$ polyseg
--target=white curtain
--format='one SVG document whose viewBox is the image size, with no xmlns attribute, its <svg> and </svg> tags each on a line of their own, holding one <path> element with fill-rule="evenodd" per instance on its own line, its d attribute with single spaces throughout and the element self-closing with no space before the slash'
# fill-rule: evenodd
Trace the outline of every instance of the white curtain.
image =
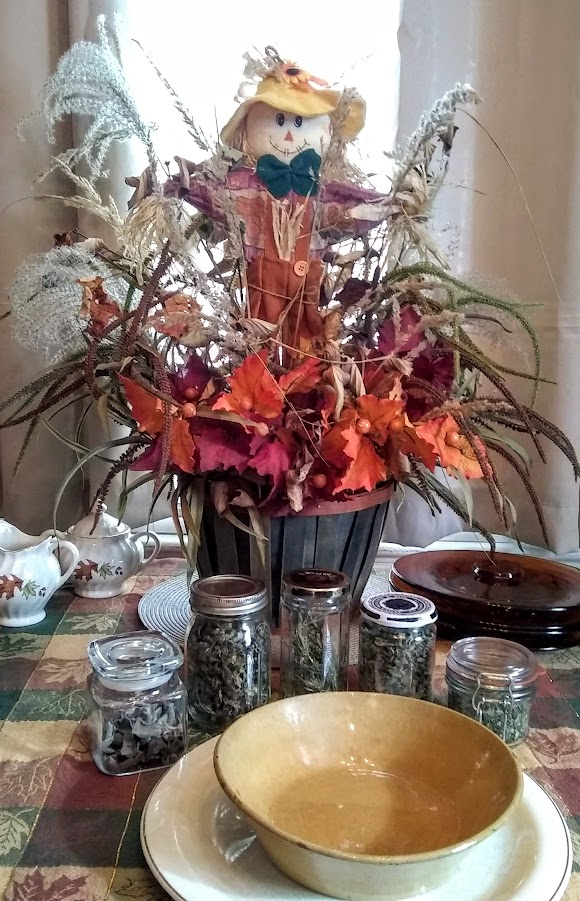
<svg viewBox="0 0 580 901">
<path fill-rule="evenodd" d="M 54 233 L 67 231 L 77 223 L 74 214 L 56 202 L 35 202 L 32 198 L 32 179 L 46 167 L 55 148 L 48 145 L 40 127 L 31 126 L 29 142 L 21 143 L 16 134 L 16 123 L 36 108 L 42 85 L 69 44 L 67 5 L 53 0 L 21 0 L 0 3 L 0 77 L 2 84 L 2 101 L 0 105 L 0 157 L 2 172 L 0 183 L 0 313 L 8 309 L 8 289 L 16 267 L 27 254 L 50 249 Z M 18 477 L 13 479 L 13 470 L 27 427 L 23 425 L 0 433 L 0 469 L 2 488 L 2 515 L 27 531 L 37 533 L 51 524 L 54 498 L 64 474 L 74 465 L 75 456 L 40 429 L 33 440 Z M 9 320 L 5 319 L 0 324 L 0 396 L 4 398 L 43 372 L 43 359 L 14 345 L 10 338 Z M 77 479 L 64 499 L 62 526 L 75 520 L 81 512 L 83 484 Z M 74 430 L 74 416 L 69 410 L 57 419 L 60 430 Z M 63 127 L 58 134 L 57 151 L 69 145 L 72 138 L 70 128 Z M 68 187 L 54 177 L 45 186 L 46 193 L 63 193 Z"/>
<path fill-rule="evenodd" d="M 41 86 L 70 40 L 95 37 L 95 16 L 121 11 L 131 33 L 140 39 L 212 136 L 230 114 L 246 48 L 274 44 L 283 55 L 294 55 L 319 76 L 357 85 L 369 104 L 368 124 L 362 136 L 363 164 L 371 171 L 382 165 L 382 151 L 392 146 L 398 107 L 399 142 L 413 131 L 423 110 L 458 81 L 470 81 L 483 98 L 475 113 L 498 142 L 516 170 L 553 273 L 560 297 L 556 294 L 516 182 L 505 161 L 484 132 L 465 117 L 460 118 L 451 172 L 437 212 L 442 239 L 454 249 L 453 266 L 464 274 L 475 273 L 525 299 L 544 301 L 543 309 L 533 313 L 544 357 L 544 374 L 559 385 L 542 387 L 539 408 L 579 443 L 580 424 L 576 412 L 579 315 L 574 291 L 580 275 L 577 248 L 580 220 L 580 188 L 578 180 L 578 41 L 580 37 L 580 5 L 572 0 L 403 0 L 401 15 L 399 0 L 374 0 L 359 7 L 330 7 L 299 0 L 286 8 L 288 16 L 273 15 L 271 3 L 255 2 L 241 11 L 238 4 L 218 8 L 228 19 L 227 29 L 217 20 L 216 8 L 172 0 L 160 5 L 154 0 L 70 0 L 68 5 L 47 0 L 23 0 L 18 4 L 0 4 L 0 71 L 11 92 L 0 110 L 3 174 L 0 190 L 0 279 L 2 304 L 15 266 L 29 252 L 50 247 L 52 233 L 70 228 L 75 218 L 58 206 L 19 200 L 30 194 L 30 177 L 45 165 L 49 150 L 40 133 L 29 144 L 20 145 L 14 134 L 14 122 L 35 107 Z M 54 493 L 71 462 L 70 455 L 50 437 L 40 434 L 18 479 L 11 481 L 11 470 L 23 432 L 0 432 L 0 461 L 3 493 L 2 514 L 26 528 L 39 530 L 49 523 Z M 548 466 L 535 462 L 531 476 L 539 492 L 553 548 L 561 554 L 578 548 L 578 491 L 564 458 L 556 451 L 548 451 Z M 195 155 L 167 99 L 162 99 L 142 58 L 136 86 L 141 104 L 159 124 L 159 150 L 163 157 Z M 387 538 L 420 545 L 458 528 L 453 517 L 433 522 L 425 508 L 408 493 Z M 42 363 L 5 342 L 0 364 L 3 396 L 39 372 Z M 123 176 L 139 172 L 142 160 L 127 148 L 113 160 L 109 187 L 122 206 L 127 196 Z M 532 509 L 513 480 L 507 481 L 508 492 L 518 510 L 521 539 L 542 544 Z M 80 506 L 82 486 L 77 482 L 63 506 L 63 525 L 74 520 Z M 484 492 L 476 491 L 477 511 L 496 529 Z M 34 21 L 34 32 L 22 30 L 22 21 Z M 72 135 L 60 135 L 63 147 Z"/>
<path fill-rule="evenodd" d="M 576 398 L 580 390 L 580 302 L 578 292 L 580 281 L 580 117 L 578 104 L 580 69 L 580 4 L 575 0 L 468 0 L 405 0 L 399 34 L 401 57 L 399 136 L 408 135 L 422 110 L 457 81 L 469 81 L 483 99 L 474 113 L 506 154 L 518 176 L 554 278 L 555 288 L 539 247 L 518 184 L 505 161 L 483 130 L 464 116 L 459 118 L 460 129 L 453 152 L 453 165 L 439 207 L 439 225 L 443 229 L 450 220 L 458 226 L 458 242 L 453 265 L 465 274 L 473 273 L 527 301 L 539 301 L 544 305 L 531 313 L 540 340 L 544 375 L 558 383 L 541 387 L 538 410 L 565 431 L 580 452 L 580 417 Z M 579 492 L 568 464 L 558 450 L 548 448 L 546 467 L 534 456 L 532 475 L 548 526 L 551 548 L 562 555 L 578 549 Z M 532 507 L 514 479 L 506 479 L 507 491 L 519 511 L 518 530 L 523 541 L 543 544 Z M 484 490 L 476 490 L 476 510 L 497 530 Z M 513 339 L 506 335 L 505 350 L 508 361 L 514 363 Z"/>
</svg>

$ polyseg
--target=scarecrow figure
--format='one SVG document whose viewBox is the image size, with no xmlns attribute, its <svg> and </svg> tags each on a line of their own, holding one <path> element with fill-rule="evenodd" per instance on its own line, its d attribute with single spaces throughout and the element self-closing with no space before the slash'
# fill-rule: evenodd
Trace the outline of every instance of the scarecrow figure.
<svg viewBox="0 0 580 901">
<path fill-rule="evenodd" d="M 381 220 L 385 196 L 346 180 L 319 180 L 334 129 L 339 145 L 354 139 L 364 125 L 365 103 L 357 94 L 350 99 L 346 108 L 340 92 L 320 86 L 327 84 L 292 63 L 284 62 L 275 54 L 275 63 L 259 83 L 255 94 L 244 100 L 221 132 L 221 141 L 243 155 L 221 182 L 208 180 L 207 171 L 190 163 L 183 170 L 187 183 L 182 179 L 181 195 L 214 221 L 226 222 L 226 208 L 233 208 L 238 219 L 246 266 L 247 316 L 279 325 L 278 337 L 286 349 L 285 358 L 295 356 L 294 350 L 308 350 L 323 336 L 323 317 L 320 310 L 321 285 L 324 273 L 323 255 L 329 246 L 345 238 L 361 236 Z M 357 217 L 357 207 L 364 218 Z"/>
</svg>

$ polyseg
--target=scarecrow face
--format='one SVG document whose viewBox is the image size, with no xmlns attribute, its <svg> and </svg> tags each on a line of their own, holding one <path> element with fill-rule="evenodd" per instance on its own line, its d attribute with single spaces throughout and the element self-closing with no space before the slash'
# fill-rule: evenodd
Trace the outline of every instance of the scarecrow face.
<svg viewBox="0 0 580 901">
<path fill-rule="evenodd" d="M 246 123 L 246 137 L 249 148 L 256 159 L 267 154 L 273 155 L 281 161 L 288 163 L 299 153 L 308 149 L 313 149 L 322 157 L 330 142 L 330 119 L 327 114 L 313 117 L 304 117 L 276 109 L 264 103 L 259 102 L 252 106 L 248 113 Z"/>
</svg>

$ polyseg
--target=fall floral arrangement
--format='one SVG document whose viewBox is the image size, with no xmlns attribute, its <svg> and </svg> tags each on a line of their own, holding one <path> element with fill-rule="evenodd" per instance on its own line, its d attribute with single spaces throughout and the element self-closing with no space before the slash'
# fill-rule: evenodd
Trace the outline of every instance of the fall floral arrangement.
<svg viewBox="0 0 580 901">
<path fill-rule="evenodd" d="M 158 73 L 204 160 L 196 164 L 177 156 L 169 168 L 155 157 L 151 126 L 144 122 L 132 98 L 123 67 L 122 35 L 100 20 L 100 43 L 77 43 L 64 55 L 42 94 L 42 112 L 50 132 L 65 114 L 82 114 L 89 123 L 80 146 L 54 157 L 52 167 L 68 175 L 77 193 L 62 202 L 98 215 L 115 235 L 106 242 L 74 232 L 57 236 L 56 247 L 23 262 L 11 288 L 13 332 L 24 346 L 45 348 L 50 366 L 42 376 L 2 403 L 3 427 L 29 422 L 22 453 L 43 421 L 55 433 L 48 412 L 70 403 L 97 407 L 126 429 L 122 436 L 90 450 L 68 436 L 59 436 L 80 453 L 79 468 L 91 457 L 122 448 L 94 497 L 96 518 L 114 478 L 135 469 L 144 473 L 125 487 L 123 501 L 137 485 L 152 481 L 153 501 L 168 492 L 180 535 L 195 536 L 185 548 L 193 556 L 203 503 L 211 496 L 220 515 L 262 536 L 262 516 L 308 512 L 324 502 L 340 503 L 395 482 L 420 493 L 434 511 L 442 501 L 470 519 L 469 479 L 484 479 L 503 528 L 513 530 L 516 515 L 498 477 L 497 459 L 507 461 L 524 482 L 543 525 L 541 509 L 529 477 L 527 455 L 512 433 L 526 433 L 543 460 L 542 437 L 556 443 L 579 474 L 575 453 L 564 433 L 533 409 L 541 378 L 538 342 L 520 304 L 456 277 L 429 227 L 430 210 L 448 169 L 458 106 L 478 102 L 470 86 L 456 86 L 424 116 L 406 148 L 392 154 L 392 188 L 381 195 L 346 157 L 346 148 L 364 124 L 364 103 L 354 90 L 336 91 L 269 47 L 261 58 L 247 57 L 237 110 L 213 146 L 162 75 Z M 111 142 L 139 138 L 148 156 L 147 170 L 126 182 L 135 189 L 126 216 L 98 191 Z M 506 333 L 521 350 L 521 362 L 508 367 L 489 351 Z M 464 487 L 463 501 L 433 474 L 438 464 Z M 525 403 L 510 386 L 518 380 L 529 396 Z"/>
</svg>

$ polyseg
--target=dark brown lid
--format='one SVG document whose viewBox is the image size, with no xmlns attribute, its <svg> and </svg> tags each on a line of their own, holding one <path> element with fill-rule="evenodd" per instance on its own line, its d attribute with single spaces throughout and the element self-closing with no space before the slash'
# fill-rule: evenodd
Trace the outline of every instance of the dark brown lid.
<svg viewBox="0 0 580 901">
<path fill-rule="evenodd" d="M 483 552 L 458 551 L 428 551 L 400 557 L 394 565 L 389 579 L 396 590 L 421 594 L 435 602 L 439 615 L 440 634 L 453 638 L 469 635 L 494 635 L 513 640 L 532 648 L 556 648 L 580 642 L 580 571 L 549 559 L 500 553 L 491 556 Z"/>
</svg>

